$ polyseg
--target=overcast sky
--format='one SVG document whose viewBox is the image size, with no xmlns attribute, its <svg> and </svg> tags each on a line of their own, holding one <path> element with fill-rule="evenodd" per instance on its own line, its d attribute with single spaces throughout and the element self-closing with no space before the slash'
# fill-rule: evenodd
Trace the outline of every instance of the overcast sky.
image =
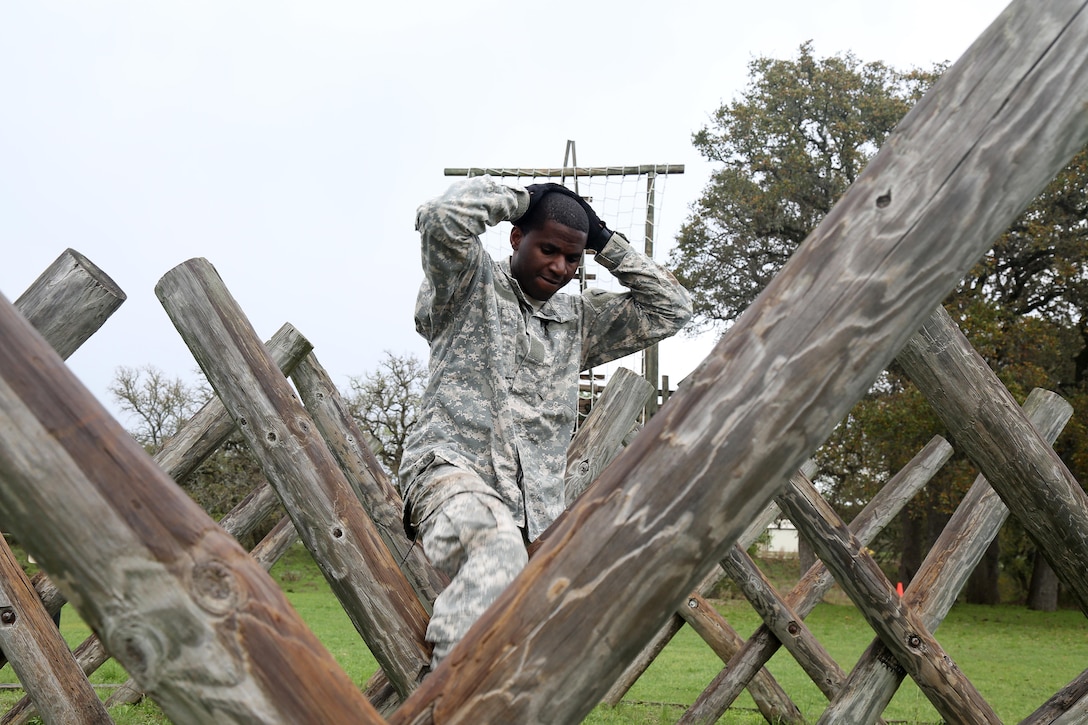
<svg viewBox="0 0 1088 725">
<path fill-rule="evenodd" d="M 421 275 L 413 215 L 417 206 L 449 185 L 444 167 L 560 166 L 568 138 L 576 142 L 579 166 L 684 163 L 686 174 L 669 178 L 660 209 L 656 257 L 663 261 L 690 204 L 699 196 L 712 170 L 691 147 L 691 137 L 720 105 L 735 98 L 748 82 L 748 62 L 758 56 L 791 58 L 810 39 L 818 56 L 849 52 L 903 69 L 957 59 L 1006 5 L 1000 0 L 917 0 L 911 3 L 875 3 L 862 0 L 744 3 L 715 0 L 566 0 L 520 3 L 480 0 L 395 2 L 171 0 L 5 2 L 0 15 L 0 293 L 11 302 L 68 246 L 86 255 L 124 288 L 129 300 L 68 363 L 96 397 L 117 413 L 106 390 L 118 366 L 150 366 L 194 382 L 196 365 L 153 293 L 156 282 L 173 267 L 196 256 L 212 262 L 262 338 L 289 321 L 312 341 L 319 360 L 339 384 L 374 368 L 385 350 L 426 356 L 426 346 L 413 330 L 412 311 Z M 710 351 L 713 335 L 667 342 L 661 352 L 661 372 L 679 381 Z"/>
</svg>

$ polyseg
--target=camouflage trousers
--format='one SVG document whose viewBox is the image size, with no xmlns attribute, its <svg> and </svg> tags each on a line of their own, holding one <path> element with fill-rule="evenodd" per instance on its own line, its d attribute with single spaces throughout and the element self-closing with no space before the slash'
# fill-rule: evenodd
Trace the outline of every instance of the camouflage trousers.
<svg viewBox="0 0 1088 725">
<path fill-rule="evenodd" d="M 474 473 L 449 465 L 442 465 L 425 474 L 412 498 L 412 523 L 418 529 L 426 555 L 435 567 L 450 577 L 450 583 L 435 601 L 426 637 L 433 644 L 432 669 L 450 652 L 472 625 L 526 565 L 528 560 L 524 537 L 505 504 Z"/>
</svg>

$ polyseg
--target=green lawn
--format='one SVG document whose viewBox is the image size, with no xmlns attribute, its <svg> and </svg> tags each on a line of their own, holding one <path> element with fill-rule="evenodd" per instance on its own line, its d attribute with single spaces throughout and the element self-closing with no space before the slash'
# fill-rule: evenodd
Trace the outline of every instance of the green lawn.
<svg viewBox="0 0 1088 725">
<path fill-rule="evenodd" d="M 956 605 L 936 637 L 1005 722 L 1017 722 L 1081 672 L 1088 661 L 1088 620 L 1079 611 L 1033 612 L 1020 607 L 987 607 Z M 599 707 L 586 718 L 587 724 L 673 723 L 721 668 L 721 663 L 691 629 L 685 626 L 616 708 Z M 357 684 L 362 685 L 376 669 L 376 664 L 303 549 L 296 545 L 272 572 L 300 614 Z M 806 620 L 819 640 L 844 669 L 848 671 L 873 638 L 870 628 L 850 604 L 823 603 Z M 815 722 L 827 703 L 823 696 L 783 649 L 770 662 L 768 668 L 809 720 Z M 883 716 L 890 722 L 939 723 L 935 710 L 908 678 Z M 743 599 L 725 598 L 716 600 L 717 607 L 743 638 L 759 625 L 759 619 Z M 112 710 L 111 714 L 118 723 L 163 723 L 167 721 L 151 702 Z M 753 724 L 764 722 L 746 692 L 720 722 Z M 91 678 L 103 698 L 126 677 L 124 671 L 111 661 Z M 90 634 L 85 625 L 66 606 L 61 629 L 73 647 Z M 11 688 L 0 691 L 0 706 L 7 710 L 23 693 Z M 8 665 L 0 673 L 0 683 L 18 683 Z"/>
</svg>

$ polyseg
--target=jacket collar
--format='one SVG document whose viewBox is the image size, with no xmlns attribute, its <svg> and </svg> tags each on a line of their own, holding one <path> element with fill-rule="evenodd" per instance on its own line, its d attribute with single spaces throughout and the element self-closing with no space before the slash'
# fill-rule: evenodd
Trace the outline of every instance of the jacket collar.
<svg viewBox="0 0 1088 725">
<path fill-rule="evenodd" d="M 577 315 L 574 302 L 575 296 L 563 293 L 557 293 L 544 303 L 536 312 L 528 297 L 512 274 L 510 268 L 509 257 L 500 261 L 497 265 L 502 272 L 518 299 L 520 304 L 529 310 L 531 315 L 550 321 L 564 323 L 575 319 Z"/>
</svg>

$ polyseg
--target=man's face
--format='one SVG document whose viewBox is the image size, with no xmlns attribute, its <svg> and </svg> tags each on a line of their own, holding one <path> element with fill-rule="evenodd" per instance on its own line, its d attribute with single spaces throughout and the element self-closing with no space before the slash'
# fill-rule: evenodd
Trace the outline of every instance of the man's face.
<svg viewBox="0 0 1088 725">
<path fill-rule="evenodd" d="M 588 235 L 549 219 L 541 228 L 524 233 L 517 227 L 512 228 L 510 239 L 513 250 L 510 263 L 512 274 L 526 294 L 540 301 L 546 301 L 576 275 Z"/>
</svg>

